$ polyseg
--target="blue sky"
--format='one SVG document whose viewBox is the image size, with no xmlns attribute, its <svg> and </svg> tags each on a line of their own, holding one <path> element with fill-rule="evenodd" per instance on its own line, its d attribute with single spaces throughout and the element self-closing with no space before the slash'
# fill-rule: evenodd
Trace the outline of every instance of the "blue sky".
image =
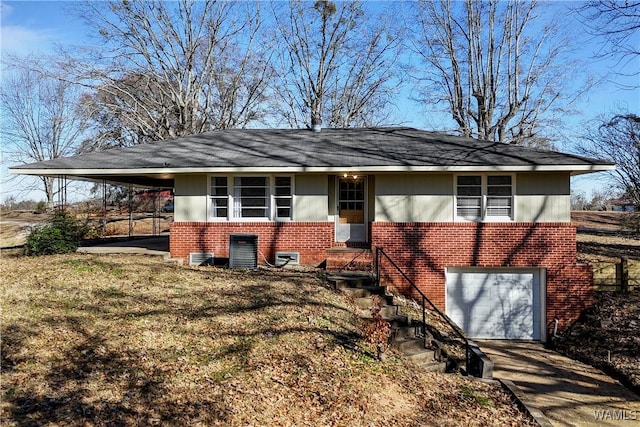
<svg viewBox="0 0 640 427">
<path fill-rule="evenodd" d="M 13 53 L 23 55 L 50 51 L 56 43 L 67 44 L 84 44 L 92 42 L 82 21 L 70 11 L 77 4 L 72 1 L 47 1 L 43 2 L 29 1 L 1 1 L 0 50 L 1 54 Z M 585 33 L 574 15 L 568 12 L 566 8 L 580 3 L 554 1 L 550 11 L 563 19 L 563 27 L 579 39 L 582 49 L 576 53 L 577 57 L 586 61 L 589 71 L 601 77 L 605 81 L 589 93 L 577 107 L 581 113 L 569 121 L 569 127 L 566 131 L 566 141 L 557 147 L 563 151 L 574 151 L 576 138 L 584 128 L 584 123 L 593 119 L 600 114 L 608 114 L 621 108 L 627 109 L 632 112 L 640 113 L 640 90 L 622 90 L 619 85 L 638 85 L 638 75 L 626 78 L 619 76 L 616 71 L 631 73 L 640 70 L 640 57 L 628 64 L 625 69 L 620 69 L 620 65 L 611 60 L 593 60 L 589 58 L 601 47 L 599 41 Z M 438 125 L 425 119 L 420 110 L 407 101 L 399 100 L 402 111 L 409 111 L 398 118 L 407 125 L 427 129 Z M 605 185 L 600 177 L 596 174 L 574 179 L 573 188 L 579 191 L 585 191 L 588 197 L 593 190 Z M 0 192 L 0 199 L 4 199 L 10 194 L 15 194 L 11 184 L 5 184 L 7 164 L 2 163 L 2 188 Z M 42 194 L 35 194 L 31 197 L 37 200 L 42 198 Z"/>
</svg>

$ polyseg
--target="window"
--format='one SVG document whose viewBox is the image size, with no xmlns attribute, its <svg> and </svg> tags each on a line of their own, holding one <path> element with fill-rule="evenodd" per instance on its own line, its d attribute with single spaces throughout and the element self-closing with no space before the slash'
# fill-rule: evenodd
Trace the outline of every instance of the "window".
<svg viewBox="0 0 640 427">
<path fill-rule="evenodd" d="M 214 218 L 221 218 L 226 219 L 228 216 L 228 209 L 229 203 L 228 190 L 227 177 L 211 177 L 211 216 Z"/>
<path fill-rule="evenodd" d="M 233 218 L 269 218 L 269 177 L 234 177 L 234 184 L 233 207 Z"/>
<path fill-rule="evenodd" d="M 487 176 L 486 217 L 502 217 L 511 218 L 512 194 L 512 181 L 511 176 L 499 175 L 501 176 Z"/>
<path fill-rule="evenodd" d="M 211 209 L 211 217 L 218 219 L 236 219 L 275 220 L 282 221 L 291 219 L 293 202 L 292 181 L 292 176 L 279 176 L 273 177 L 261 176 L 211 177 L 210 197 Z"/>
<path fill-rule="evenodd" d="M 479 175 L 462 175 L 457 176 L 456 187 L 456 216 L 463 219 L 479 221 L 484 220 L 511 220 L 512 216 L 512 212 L 513 188 L 511 175 L 491 175 L 487 176 Z"/>
<path fill-rule="evenodd" d="M 274 196 L 275 208 L 274 217 L 277 219 L 291 219 L 292 207 L 291 177 L 275 177 Z"/>
<path fill-rule="evenodd" d="M 458 176 L 457 189 L 457 216 L 467 219 L 479 219 L 482 215 L 482 193 L 481 176 Z"/>
</svg>

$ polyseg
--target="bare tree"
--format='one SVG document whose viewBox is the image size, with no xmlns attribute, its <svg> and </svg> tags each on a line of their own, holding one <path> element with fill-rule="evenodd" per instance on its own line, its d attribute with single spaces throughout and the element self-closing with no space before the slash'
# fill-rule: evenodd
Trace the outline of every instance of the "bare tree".
<svg viewBox="0 0 640 427">
<path fill-rule="evenodd" d="M 586 144 L 581 148 L 584 154 L 595 157 L 607 157 L 616 163 L 616 169 L 610 172 L 618 187 L 626 196 L 630 198 L 637 208 L 640 208 L 640 117 L 631 113 L 622 113 L 615 115 L 609 119 L 601 118 L 597 126 L 590 134 L 585 136 Z"/>
<path fill-rule="evenodd" d="M 410 47 L 418 56 L 424 66 L 414 71 L 416 77 L 423 86 L 419 100 L 436 108 L 444 104 L 443 110 L 449 113 L 460 135 L 501 142 L 548 147 L 550 140 L 541 132 L 549 122 L 555 120 L 554 113 L 564 112 L 578 94 L 568 92 L 568 81 L 575 82 L 577 69 L 563 56 L 570 44 L 558 37 L 555 26 L 538 21 L 536 16 L 537 2 L 509 0 L 504 2 L 469 0 L 462 2 L 447 0 L 426 0 L 416 3 L 410 26 L 414 29 Z"/>
<path fill-rule="evenodd" d="M 80 11 L 101 42 L 101 48 L 88 51 L 84 61 L 78 61 L 77 51 L 68 55 L 66 63 L 70 75 L 77 76 L 74 80 L 96 90 L 91 102 L 102 105 L 98 122 L 101 136 L 114 135 L 114 145 L 129 145 L 142 142 L 200 133 L 210 130 L 245 126 L 263 117 L 264 89 L 269 78 L 268 51 L 259 49 L 256 45 L 260 27 L 259 8 L 255 5 L 237 2 L 181 0 L 175 3 L 158 0 L 86 2 Z"/>
<path fill-rule="evenodd" d="M 282 4 L 272 4 L 277 33 L 275 47 L 278 52 L 274 67 L 277 71 L 277 77 L 274 81 L 275 104 L 276 118 L 292 127 L 302 127 L 324 122 L 328 127 L 344 127 L 372 125 L 385 120 L 392 95 L 398 83 L 397 72 L 394 67 L 399 54 L 399 39 L 385 13 L 375 13 L 365 8 L 361 2 L 336 2 L 320 0 L 313 2 L 292 1 Z"/>
<path fill-rule="evenodd" d="M 8 163 L 23 164 L 55 159 L 73 154 L 87 127 L 86 113 L 79 110 L 78 100 L 81 95 L 77 87 L 65 81 L 51 77 L 35 71 L 22 69 L 12 69 L 5 73 L 2 82 L 2 90 L 0 94 L 2 121 L 3 149 Z M 53 208 L 55 195 L 54 177 L 39 177 L 47 202 L 48 208 Z M 30 60 L 22 58 L 26 64 Z"/>
<path fill-rule="evenodd" d="M 591 0 L 580 6 L 577 10 L 583 23 L 590 33 L 594 35 L 604 37 L 604 42 L 598 56 L 605 57 L 619 58 L 622 62 L 630 61 L 637 62 L 632 75 L 640 74 L 637 63 L 640 59 L 640 15 L 640 1 L 600 0 Z"/>
</svg>

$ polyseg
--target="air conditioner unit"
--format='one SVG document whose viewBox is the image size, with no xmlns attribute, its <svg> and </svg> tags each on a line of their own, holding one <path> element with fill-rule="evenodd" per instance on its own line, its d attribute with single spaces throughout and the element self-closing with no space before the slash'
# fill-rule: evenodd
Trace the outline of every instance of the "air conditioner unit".
<svg viewBox="0 0 640 427">
<path fill-rule="evenodd" d="M 189 265 L 195 265 L 199 266 L 214 265 L 214 253 L 189 253 Z"/>
<path fill-rule="evenodd" d="M 275 265 L 278 267 L 289 265 L 300 265 L 300 252 L 284 252 L 278 251 L 275 255 Z"/>
<path fill-rule="evenodd" d="M 257 264 L 258 240 L 258 235 L 246 234 L 230 234 L 229 261 L 229 267 L 239 269 L 257 269 Z"/>
</svg>

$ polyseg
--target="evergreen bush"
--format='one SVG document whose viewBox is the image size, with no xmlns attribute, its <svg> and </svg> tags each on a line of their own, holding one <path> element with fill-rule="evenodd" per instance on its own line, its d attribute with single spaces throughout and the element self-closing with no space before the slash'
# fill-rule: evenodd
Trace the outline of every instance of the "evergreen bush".
<svg viewBox="0 0 640 427">
<path fill-rule="evenodd" d="M 37 228 L 33 229 L 27 240 L 26 247 L 26 254 L 31 256 L 55 254 L 61 254 L 73 252 L 78 248 L 81 239 L 85 236 L 88 231 L 87 225 L 82 223 L 64 212 L 56 212 L 51 218 L 48 224 Z"/>
</svg>

